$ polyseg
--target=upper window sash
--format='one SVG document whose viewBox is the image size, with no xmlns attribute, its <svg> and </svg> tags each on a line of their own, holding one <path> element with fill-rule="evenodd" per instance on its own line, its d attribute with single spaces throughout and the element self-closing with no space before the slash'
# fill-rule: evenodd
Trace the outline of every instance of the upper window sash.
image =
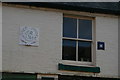
<svg viewBox="0 0 120 80">
<path fill-rule="evenodd" d="M 82 19 L 76 19 L 72 17 L 73 18 L 69 17 L 65 17 L 67 16 L 63 17 L 63 27 L 64 25 L 63 30 L 63 37 L 74 38 L 84 39 L 88 40 L 92 40 L 92 33 L 93 35 L 92 31 L 93 33 L 92 28 L 92 20 Z"/>
</svg>

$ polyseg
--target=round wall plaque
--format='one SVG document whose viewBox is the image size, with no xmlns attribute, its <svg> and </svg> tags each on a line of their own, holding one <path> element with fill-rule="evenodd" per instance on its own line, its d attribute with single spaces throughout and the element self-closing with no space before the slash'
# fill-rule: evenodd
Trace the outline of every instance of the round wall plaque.
<svg viewBox="0 0 120 80">
<path fill-rule="evenodd" d="M 20 30 L 20 44 L 29 45 L 36 45 L 37 47 L 38 43 L 38 38 L 39 36 L 38 29 L 37 29 L 33 27 L 34 28 L 30 27 L 24 26 L 26 27 L 21 27 Z"/>
</svg>

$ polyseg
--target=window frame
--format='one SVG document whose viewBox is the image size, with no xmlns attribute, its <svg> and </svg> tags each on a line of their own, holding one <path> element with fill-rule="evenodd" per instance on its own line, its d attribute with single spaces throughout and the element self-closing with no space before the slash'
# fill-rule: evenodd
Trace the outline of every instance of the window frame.
<svg viewBox="0 0 120 80">
<path fill-rule="evenodd" d="M 63 14 L 63 19 L 65 17 L 77 19 L 77 34 L 77 38 L 75 38 L 63 37 L 63 29 L 62 30 L 62 43 L 64 39 L 65 40 L 72 40 L 76 41 L 76 59 L 77 57 L 76 61 L 68 60 L 63 60 L 62 58 L 62 63 L 66 64 L 70 64 L 75 65 L 73 64 L 78 65 L 87 65 L 92 66 L 96 65 L 95 61 L 96 63 L 96 56 L 95 58 L 96 54 L 95 55 L 96 51 L 96 41 L 95 43 L 96 39 L 95 35 L 96 37 L 95 32 L 96 34 L 95 29 L 95 18 L 94 17 L 84 16 L 77 15 Z M 91 62 L 87 62 L 83 61 L 82 63 L 82 61 L 78 61 L 78 41 L 92 42 L 91 43 Z M 79 25 L 78 24 L 79 20 L 78 19 L 87 20 L 91 20 L 92 22 L 92 39 L 91 40 L 87 39 L 80 39 L 78 35 L 79 33 L 79 28 L 78 30 Z M 63 26 L 61 27 L 63 28 Z M 62 44 L 63 46 L 63 43 Z M 62 54 L 63 56 L 63 53 Z"/>
</svg>

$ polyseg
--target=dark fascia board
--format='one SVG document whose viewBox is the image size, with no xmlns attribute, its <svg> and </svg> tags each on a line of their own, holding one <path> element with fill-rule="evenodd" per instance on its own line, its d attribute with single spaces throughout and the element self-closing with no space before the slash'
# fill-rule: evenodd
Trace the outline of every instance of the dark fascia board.
<svg viewBox="0 0 120 80">
<path fill-rule="evenodd" d="M 120 78 L 114 78 L 102 77 L 98 77 L 86 76 L 82 76 L 70 75 L 59 75 L 58 77 L 62 80 L 62 79 L 65 80 L 69 79 L 72 80 L 77 79 L 77 80 L 81 79 L 86 80 L 120 80 Z"/>
<path fill-rule="evenodd" d="M 17 73 L 4 72 L 3 71 L 2 76 L 3 80 L 6 79 L 23 79 L 36 80 L 37 78 L 37 74 L 25 73 L 19 73 L 15 72 Z"/>
<path fill-rule="evenodd" d="M 3 2 L 9 4 L 10 4 L 25 5 L 38 7 L 51 8 L 63 10 L 78 11 L 86 12 L 95 13 L 110 14 L 116 15 L 120 15 L 120 2 L 109 2 L 111 3 L 108 2 L 104 3 L 106 2 L 99 3 L 101 2 L 89 2 L 91 3 L 87 2 L 82 3 L 84 2 Z M 110 7 L 111 6 L 113 7 Z"/>
<path fill-rule="evenodd" d="M 54 77 L 41 77 L 41 80 L 54 80 Z"/>
</svg>

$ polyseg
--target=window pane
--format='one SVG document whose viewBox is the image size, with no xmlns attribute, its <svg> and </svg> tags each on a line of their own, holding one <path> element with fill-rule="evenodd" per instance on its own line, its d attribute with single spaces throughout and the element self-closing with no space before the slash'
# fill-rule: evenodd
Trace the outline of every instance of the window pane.
<svg viewBox="0 0 120 80">
<path fill-rule="evenodd" d="M 70 18 L 64 17 L 63 20 L 63 37 L 67 37 L 76 38 L 77 36 L 77 19 Z"/>
<path fill-rule="evenodd" d="M 80 18 L 79 23 L 79 38 L 86 39 L 90 39 L 91 41 L 92 37 L 92 20 L 81 20 Z"/>
<path fill-rule="evenodd" d="M 87 42 L 79 41 L 78 44 L 78 60 L 81 61 L 91 62 L 91 42 Z"/>
<path fill-rule="evenodd" d="M 76 41 L 68 40 L 63 40 L 63 44 L 62 55 L 62 59 L 65 60 L 74 60 L 75 62 L 76 58 Z"/>
</svg>

